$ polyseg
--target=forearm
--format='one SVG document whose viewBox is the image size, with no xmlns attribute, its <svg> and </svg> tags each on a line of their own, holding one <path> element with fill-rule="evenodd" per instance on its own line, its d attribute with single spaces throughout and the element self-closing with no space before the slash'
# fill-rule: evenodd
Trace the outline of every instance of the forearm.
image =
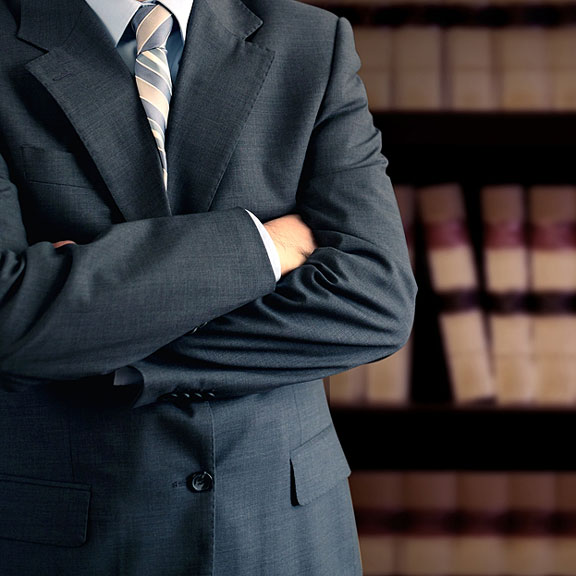
<svg viewBox="0 0 576 576">
<path fill-rule="evenodd" d="M 70 245 L 56 249 L 48 242 L 39 243 L 19 252 L 8 249 L 0 251 L 0 371 L 3 375 L 36 379 L 70 379 L 110 372 L 148 355 L 200 324 L 222 315 L 274 289 L 274 278 L 258 233 L 250 217 L 243 209 L 224 212 L 153 219 L 115 225 L 88 245 Z"/>
<path fill-rule="evenodd" d="M 145 386 L 139 405 L 153 401 L 160 395 L 179 387 L 186 390 L 210 390 L 221 396 L 233 396 L 264 391 L 273 387 L 316 379 L 385 357 L 400 348 L 406 340 L 412 327 L 416 289 L 396 204 L 389 184 L 381 189 L 379 194 L 358 194 L 353 210 L 345 205 L 353 200 L 344 194 L 327 206 L 322 199 L 326 185 L 350 187 L 358 174 L 340 175 L 311 182 L 302 212 L 321 245 L 304 264 L 279 282 L 275 292 L 213 321 L 134 365 L 142 373 Z M 387 183 L 383 163 L 370 168 L 372 181 Z M 348 212 L 348 218 L 336 219 L 344 211 Z"/>
<path fill-rule="evenodd" d="M 154 400 L 155 396 L 178 387 L 192 389 L 213 389 L 224 395 L 257 392 L 274 386 L 315 379 L 387 356 L 403 345 L 412 328 L 416 290 L 400 216 L 391 183 L 386 174 L 386 160 L 381 154 L 381 138 L 369 113 L 365 90 L 357 74 L 360 62 L 354 49 L 352 29 L 347 21 L 341 19 L 336 26 L 331 74 L 310 138 L 297 195 L 298 211 L 313 233 L 319 246 L 306 263 L 282 280 L 275 291 L 242 308 L 215 320 L 196 332 L 178 340 L 151 357 L 136 364 L 146 382 L 140 403 Z"/>
</svg>

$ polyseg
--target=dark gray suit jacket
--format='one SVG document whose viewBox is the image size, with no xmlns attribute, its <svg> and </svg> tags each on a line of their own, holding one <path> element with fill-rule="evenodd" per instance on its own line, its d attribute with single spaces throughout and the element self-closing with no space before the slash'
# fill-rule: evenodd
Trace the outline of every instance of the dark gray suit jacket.
<svg viewBox="0 0 576 576">
<path fill-rule="evenodd" d="M 170 115 L 167 139 L 169 194 L 164 194 L 158 154 L 132 78 L 99 20 L 82 0 L 0 0 L 0 438 L 0 572 L 1 576 L 174 575 L 352 576 L 360 573 L 356 535 L 346 479 L 349 470 L 332 425 L 321 378 L 391 354 L 406 341 L 412 323 L 415 288 L 398 211 L 362 85 L 356 74 L 359 64 L 349 23 L 321 10 L 288 0 L 195 0 Z M 313 230 L 320 246 L 304 265 L 276 284 L 261 239 L 245 208 L 264 221 L 298 211 Z M 113 371 L 129 364 L 142 374 L 142 384 L 114 387 Z M 73 240 L 78 244 L 54 250 L 51 242 Z"/>
</svg>

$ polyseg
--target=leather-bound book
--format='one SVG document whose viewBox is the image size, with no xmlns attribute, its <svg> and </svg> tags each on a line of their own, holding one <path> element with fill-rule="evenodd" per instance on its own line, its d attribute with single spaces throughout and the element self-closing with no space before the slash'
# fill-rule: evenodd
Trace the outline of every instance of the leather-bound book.
<svg viewBox="0 0 576 576">
<path fill-rule="evenodd" d="M 411 26 L 407 25 L 393 29 L 393 62 L 392 66 L 393 74 L 393 108 L 401 110 L 436 110 L 444 107 L 444 101 L 442 77 L 442 47 L 443 35 L 440 26 Z"/>
<path fill-rule="evenodd" d="M 440 331 L 444 345 L 445 357 L 455 402 L 459 404 L 492 400 L 495 394 L 489 359 L 487 332 L 479 295 L 479 283 L 476 263 L 467 226 L 467 218 L 461 188 L 457 183 L 420 188 L 418 195 L 420 213 L 425 230 L 427 257 L 432 287 L 437 296 Z"/>
<path fill-rule="evenodd" d="M 529 190 L 530 204 L 531 281 L 533 308 L 534 362 L 536 370 L 536 384 L 535 401 L 541 404 L 553 404 L 560 405 L 573 404 L 576 397 L 576 351 L 574 347 L 576 332 L 576 324 L 572 311 L 576 289 L 576 260 L 574 228 L 576 220 L 576 190 L 570 186 L 534 186 Z"/>
<path fill-rule="evenodd" d="M 486 304 L 489 317 L 491 358 L 497 399 L 500 404 L 524 404 L 533 401 L 535 390 L 535 375 L 532 354 L 532 318 L 528 308 L 528 297 L 530 288 L 529 251 L 525 212 L 525 191 L 520 185 L 486 186 L 482 191 L 482 205 L 485 285 L 487 295 Z"/>
<path fill-rule="evenodd" d="M 548 47 L 546 29 L 539 26 L 507 26 L 494 30 L 496 68 L 499 80 L 500 92 L 500 106 L 505 110 L 546 110 L 551 108 Z"/>
<path fill-rule="evenodd" d="M 508 502 L 508 485 L 506 472 L 475 472 L 461 471 L 457 477 L 457 532 L 458 536 L 454 541 L 454 573 L 460 576 L 467 575 L 500 576 L 506 573 L 506 558 L 505 551 L 506 541 L 505 524 Z"/>
<path fill-rule="evenodd" d="M 396 551 L 400 528 L 402 524 L 403 504 L 403 473 L 399 471 L 375 471 L 359 470 L 353 472 L 350 478 L 350 486 L 358 530 L 364 576 L 391 576 L 396 574 Z"/>
<path fill-rule="evenodd" d="M 510 576 L 554 575 L 554 533 L 555 499 L 556 490 L 554 472 L 509 472 L 509 495 L 508 499 L 509 513 L 508 528 L 509 536 L 505 550 L 507 558 L 505 575 Z"/>
<path fill-rule="evenodd" d="M 555 473 L 556 483 L 556 509 L 555 536 L 553 541 L 554 553 L 554 568 L 552 573 L 557 576 L 573 576 L 576 572 L 576 474 L 572 471 L 563 471 Z"/>
<path fill-rule="evenodd" d="M 494 110 L 497 104 L 496 97 L 495 75 L 493 66 L 492 49 L 493 30 L 489 28 L 452 27 L 445 30 L 446 49 L 446 69 L 448 93 L 448 105 L 450 109 L 466 111 L 479 110 Z"/>
<path fill-rule="evenodd" d="M 349 370 L 329 377 L 328 382 L 328 396 L 331 407 L 356 406 L 364 403 L 366 395 L 366 366 L 359 366 Z"/>
<path fill-rule="evenodd" d="M 391 28 L 382 26 L 354 26 L 354 32 L 356 49 L 362 62 L 361 68 L 359 73 L 366 87 L 369 107 L 374 111 L 388 110 L 391 106 L 391 99 L 392 53 Z"/>
<path fill-rule="evenodd" d="M 550 65 L 551 105 L 552 109 L 562 111 L 576 111 L 576 57 L 576 28 L 574 24 L 548 28 L 547 32 L 550 50 Z"/>
<path fill-rule="evenodd" d="M 397 574 L 404 576 L 448 576 L 454 574 L 454 525 L 457 506 L 457 473 L 450 471 L 411 471 L 404 474 L 404 501 L 405 519 L 402 533 L 397 543 Z"/>
</svg>

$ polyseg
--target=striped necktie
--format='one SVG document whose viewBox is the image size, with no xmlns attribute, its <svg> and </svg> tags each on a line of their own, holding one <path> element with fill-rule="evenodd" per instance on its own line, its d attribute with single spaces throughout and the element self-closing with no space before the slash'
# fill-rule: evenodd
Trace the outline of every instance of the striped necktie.
<svg viewBox="0 0 576 576">
<path fill-rule="evenodd" d="M 173 23 L 172 13 L 159 4 L 147 4 L 139 8 L 132 20 L 132 26 L 136 34 L 137 54 L 135 65 L 135 76 L 138 90 L 158 148 L 162 167 L 165 187 L 167 187 L 167 163 L 165 147 L 165 132 L 167 124 L 172 88 L 171 76 L 166 53 L 166 43 L 171 32 Z"/>
</svg>

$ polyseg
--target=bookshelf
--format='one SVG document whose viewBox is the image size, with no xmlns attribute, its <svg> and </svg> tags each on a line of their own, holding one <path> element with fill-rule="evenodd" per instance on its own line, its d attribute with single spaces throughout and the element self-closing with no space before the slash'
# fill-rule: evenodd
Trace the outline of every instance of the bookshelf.
<svg viewBox="0 0 576 576">
<path fill-rule="evenodd" d="M 358 395 L 346 403 L 331 404 L 334 424 L 353 472 L 351 485 L 366 576 L 407 575 L 445 576 L 514 574 L 535 576 L 576 574 L 576 556 L 572 542 L 576 531 L 576 460 L 569 458 L 564 444 L 570 437 L 576 412 L 576 405 L 500 405 L 494 401 L 460 404 L 455 400 L 439 322 L 439 296 L 432 286 L 423 222 L 410 229 L 418 291 L 412 343 L 408 402 L 385 405 Z M 411 50 L 405 38 L 395 45 L 394 32 L 405 27 L 439 28 L 441 65 L 434 68 L 435 80 L 423 74 L 424 91 L 434 92 L 426 111 L 400 101 L 397 88 L 399 60 L 388 59 L 386 67 L 378 68 L 378 56 L 370 56 L 368 75 L 378 106 L 371 107 L 375 124 L 382 134 L 383 153 L 389 161 L 388 172 L 394 185 L 416 189 L 457 182 L 463 193 L 468 229 L 481 287 L 486 288 L 482 193 L 487 186 L 516 185 L 526 190 L 535 186 L 574 186 L 576 182 L 576 91 L 570 96 L 572 82 L 576 88 L 576 43 L 573 63 L 561 70 L 565 101 L 549 85 L 527 106 L 504 97 L 504 73 L 502 44 L 495 53 L 494 42 L 502 42 L 509 29 L 540 31 L 547 51 L 558 39 L 554 31 L 576 35 L 576 3 L 524 2 L 460 4 L 371 0 L 311 2 L 346 18 L 365 34 L 361 44 L 366 51 L 378 36 L 366 28 L 379 26 L 392 50 Z M 450 28 L 490 30 L 492 90 L 498 93 L 484 110 L 467 110 L 455 101 L 450 75 Z M 558 81 L 558 63 L 546 54 L 548 69 L 533 84 Z M 529 33 L 513 49 L 522 57 L 520 46 Z M 467 521 L 450 524 L 457 517 Z M 542 311 L 536 305 L 529 313 Z"/>
<path fill-rule="evenodd" d="M 383 134 L 383 150 L 390 162 L 389 173 L 394 183 L 411 182 L 418 186 L 454 181 L 459 182 L 464 190 L 468 214 L 480 215 L 479 190 L 485 185 L 511 183 L 527 186 L 538 184 L 569 184 L 574 183 L 576 150 L 576 114 L 542 113 L 381 113 L 375 115 L 375 122 Z M 419 360 L 413 364 L 412 396 L 415 403 L 448 403 L 451 399 L 437 321 L 437 307 L 427 272 L 424 241 L 420 228 L 416 227 L 415 242 L 416 265 L 419 290 L 414 331 L 414 357 Z M 481 273 L 482 223 L 480 217 L 469 218 L 469 229 L 476 252 L 478 268 Z M 429 374 L 434 374 L 434 382 L 430 381 Z"/>
<path fill-rule="evenodd" d="M 414 329 L 414 342 L 410 405 L 389 407 L 361 405 L 333 408 L 333 419 L 344 449 L 353 469 L 398 469 L 557 470 L 576 469 L 563 450 L 550 450 L 551 443 L 569 437 L 575 413 L 571 407 L 553 409 L 537 407 L 454 406 L 437 317 L 437 306 L 425 263 L 424 237 L 417 226 L 414 235 L 418 291 Z M 387 112 L 374 114 L 374 122 L 383 133 L 383 152 L 390 162 L 389 173 L 393 183 L 409 182 L 419 186 L 456 180 L 462 185 L 469 214 L 479 214 L 479 190 L 484 185 L 508 183 L 525 184 L 574 184 L 576 149 L 576 114 L 535 112 L 526 113 Z M 481 218 L 472 218 L 469 223 L 477 258 L 480 262 L 482 226 Z M 379 439 L 375 442 L 365 442 L 366 438 Z"/>
<path fill-rule="evenodd" d="M 472 184 L 511 183 L 530 184 L 540 181 L 546 183 L 572 183 L 574 179 L 574 153 L 576 149 L 576 113 L 546 112 L 374 112 L 374 124 L 382 131 L 383 152 L 390 161 L 389 174 L 394 182 L 409 181 L 421 185 L 453 181 Z"/>
<path fill-rule="evenodd" d="M 574 411 L 567 408 L 550 409 L 528 408 L 496 408 L 488 406 L 456 407 L 439 405 L 414 405 L 408 408 L 396 407 L 385 408 L 363 407 L 339 408 L 333 411 L 333 420 L 345 453 L 353 470 L 360 470 L 499 471 L 523 470 L 528 471 L 576 471 L 576 463 L 570 458 L 562 444 L 570 438 L 574 427 Z"/>
<path fill-rule="evenodd" d="M 333 409 L 333 418 L 345 451 L 353 469 L 475 469 L 488 470 L 545 469 L 563 470 L 570 465 L 562 451 L 549 450 L 551 439 L 567 438 L 574 415 L 572 408 L 505 408 L 494 406 L 454 407 L 439 330 L 436 307 L 425 262 L 424 239 L 416 227 L 415 244 L 417 279 L 419 286 L 414 334 L 410 403 L 403 407 L 338 406 Z M 525 186 L 574 184 L 576 149 L 576 113 L 556 110 L 466 112 L 441 110 L 423 111 L 373 110 L 374 120 L 383 137 L 383 152 L 390 162 L 388 171 L 393 183 L 421 186 L 457 181 L 463 188 L 468 214 L 479 214 L 479 191 L 483 186 L 511 183 Z M 534 24 L 550 27 L 576 23 L 576 4 L 569 3 L 466 6 L 451 4 L 401 4 L 395 5 L 321 4 L 326 8 L 349 19 L 354 26 L 401 26 L 405 24 L 464 25 L 496 27 Z M 479 217 L 468 222 L 477 257 L 480 261 L 482 225 Z M 378 451 L 365 438 L 376 438 L 383 447 Z M 465 450 L 454 442 L 457 435 L 465 439 Z"/>
<path fill-rule="evenodd" d="M 409 399 L 378 405 L 379 396 L 369 389 L 370 378 L 358 372 L 350 379 L 356 390 L 348 399 L 339 388 L 340 403 L 330 403 L 334 424 L 353 473 L 350 480 L 366 576 L 431 576 L 496 575 L 539 576 L 576 574 L 576 461 L 568 456 L 566 445 L 576 416 L 576 405 L 498 404 L 496 399 L 462 404 L 455 400 L 439 316 L 447 309 L 432 284 L 430 253 L 432 242 L 421 216 L 409 215 L 408 234 L 419 291 L 411 343 Z M 395 188 L 426 188 L 455 183 L 461 188 L 486 325 L 493 320 L 487 289 L 486 266 L 487 252 L 485 188 L 510 184 L 526 191 L 526 216 L 532 187 L 575 186 L 576 178 L 576 2 L 500 0 L 469 3 L 384 0 L 310 0 L 314 3 L 348 19 L 363 37 L 357 44 L 365 68 L 359 72 L 366 85 L 375 125 L 382 133 L 382 150 L 389 162 L 388 172 Z M 472 92 L 485 81 L 485 95 L 467 102 L 460 91 L 469 77 L 458 67 L 464 63 L 480 69 L 480 84 L 472 82 Z M 531 280 L 523 286 L 530 291 L 528 316 L 544 311 L 538 303 L 532 258 Z M 531 251 L 534 220 L 526 218 L 522 248 Z M 535 360 L 535 316 L 531 316 L 530 360 Z M 412 57 L 420 68 L 407 71 L 414 76 L 400 89 Z M 381 59 L 378 41 L 393 53 Z M 513 66 L 530 66 L 536 61 L 540 69 L 525 71 Z M 466 46 L 472 46 L 473 58 L 461 57 Z M 388 382 L 406 382 L 390 375 L 402 372 L 388 371 Z M 467 29 L 476 31 L 475 40 L 466 39 Z M 411 41 L 427 47 L 412 50 Z M 502 351 L 491 350 L 492 360 Z"/>
</svg>

